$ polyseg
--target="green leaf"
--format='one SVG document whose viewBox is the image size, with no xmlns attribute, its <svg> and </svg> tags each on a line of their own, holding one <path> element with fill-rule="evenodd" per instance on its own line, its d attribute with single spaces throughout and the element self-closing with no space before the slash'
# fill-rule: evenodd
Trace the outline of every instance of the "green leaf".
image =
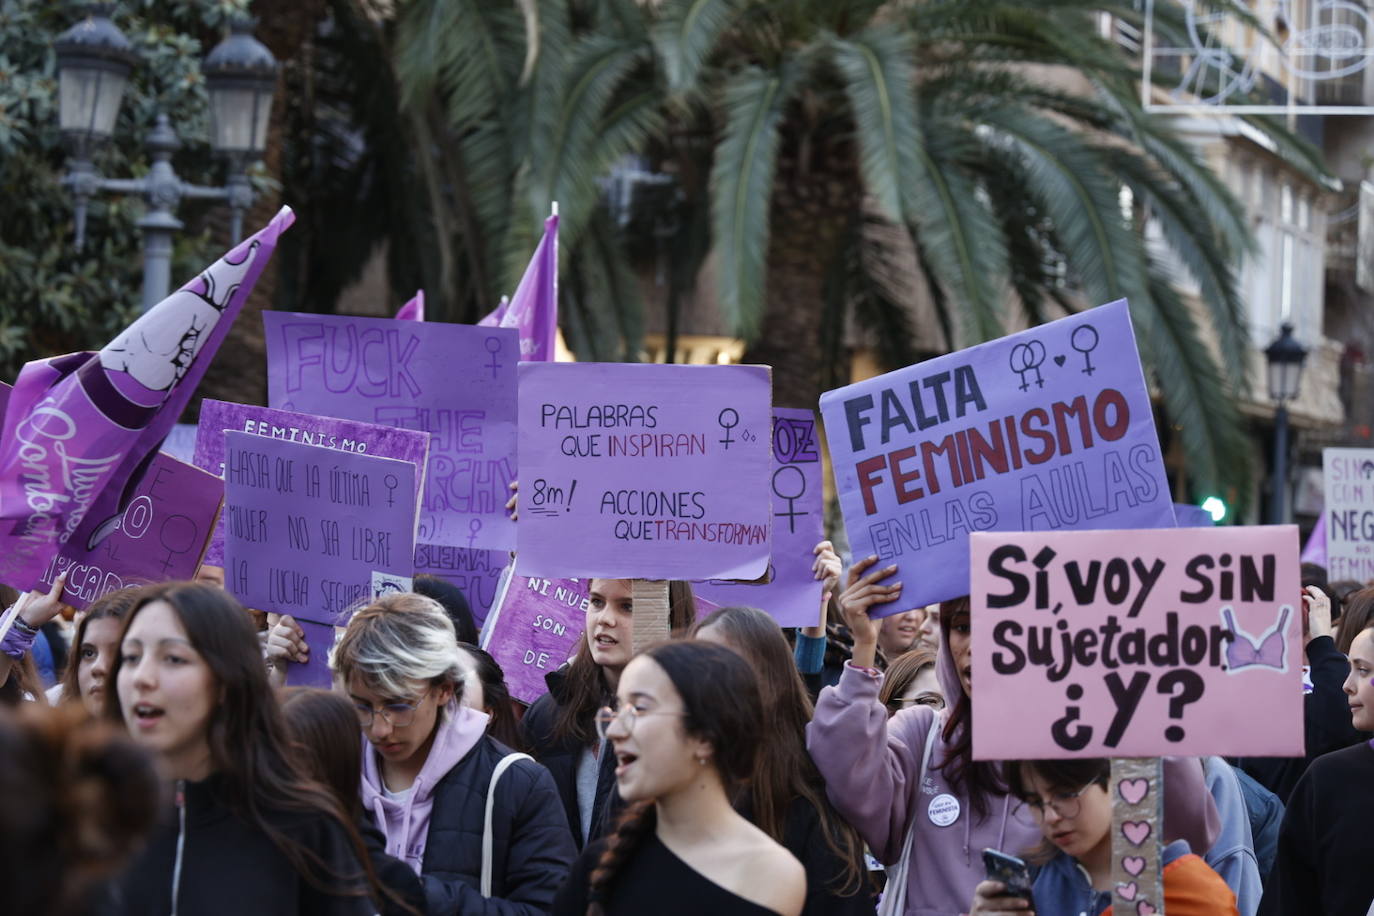
<svg viewBox="0 0 1374 916">
<path fill-rule="evenodd" d="M 728 322 L 743 339 L 753 340 L 759 331 L 764 302 L 765 267 L 769 238 L 769 214 L 779 141 L 779 130 L 785 109 L 801 81 L 801 67 L 787 58 L 775 72 L 751 66 L 734 75 L 725 86 L 723 104 L 726 122 L 711 175 L 713 237 L 720 261 L 717 277 L 719 298 Z"/>
<path fill-rule="evenodd" d="M 657 6 L 658 20 L 651 29 L 653 41 L 663 65 L 670 90 L 682 91 L 694 83 L 706 59 L 734 16 L 746 4 L 738 0 L 662 0 Z"/>
</svg>

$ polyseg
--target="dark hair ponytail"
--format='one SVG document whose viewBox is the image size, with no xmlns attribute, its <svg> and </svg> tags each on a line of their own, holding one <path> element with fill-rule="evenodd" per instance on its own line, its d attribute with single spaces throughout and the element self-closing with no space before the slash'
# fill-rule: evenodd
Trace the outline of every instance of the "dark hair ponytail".
<svg viewBox="0 0 1374 916">
<path fill-rule="evenodd" d="M 606 916 L 605 904 L 609 897 L 609 889 L 616 875 L 656 826 L 656 810 L 653 801 L 641 801 L 627 806 L 617 823 L 616 830 L 606 838 L 606 847 L 590 874 L 588 904 L 585 916 Z"/>
</svg>

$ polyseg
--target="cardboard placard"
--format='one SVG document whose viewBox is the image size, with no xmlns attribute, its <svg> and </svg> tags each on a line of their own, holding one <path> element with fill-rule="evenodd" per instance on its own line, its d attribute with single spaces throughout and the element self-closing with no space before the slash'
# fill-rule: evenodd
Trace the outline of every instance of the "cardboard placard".
<svg viewBox="0 0 1374 916">
<path fill-rule="evenodd" d="M 47 589 L 62 571 L 69 570 L 62 600 L 79 611 L 106 593 L 122 588 L 194 577 L 219 514 L 224 490 L 220 478 L 159 451 L 120 513 L 104 520 L 85 542 L 69 541 L 41 577 L 39 588 Z"/>
<path fill-rule="evenodd" d="M 854 557 L 877 554 L 885 565 L 895 561 L 905 600 L 888 605 L 878 616 L 966 595 L 969 581 L 968 537 L 971 532 L 1173 527 L 1174 519 L 1155 427 L 1126 304 L 1123 300 L 823 394 L 821 404 L 840 501 Z"/>
<path fill-rule="evenodd" d="M 269 403 L 275 407 L 429 432 L 431 441 L 418 538 L 421 542 L 509 551 L 515 547 L 515 526 L 503 509 L 516 473 L 516 366 L 520 355 L 517 330 L 389 319 L 269 312 L 263 312 L 268 350 Z"/>
<path fill-rule="evenodd" d="M 520 537 L 515 570 L 522 575 L 680 579 L 758 579 L 767 572 L 770 543 L 770 371 L 767 367 L 616 364 L 520 363 Z"/>
<path fill-rule="evenodd" d="M 1157 530 L 975 533 L 971 538 L 973 680 L 984 699 L 974 723 L 973 749 L 976 760 L 1184 755 L 1299 756 L 1303 753 L 1302 615 L 1296 526 L 1262 526 Z M 1255 727 L 1252 711 L 1264 709 L 1264 728 Z"/>
<path fill-rule="evenodd" d="M 334 643 L 336 634 L 334 625 L 318 623 L 306 620 L 297 620 L 298 625 L 302 628 L 309 651 L 308 659 L 305 663 L 289 662 L 287 667 L 286 686 L 302 686 L 329 689 L 333 686 L 333 675 L 328 662 L 329 652 Z"/>
<path fill-rule="evenodd" d="M 194 464 L 219 476 L 223 475 L 225 442 L 224 431 L 233 430 L 315 446 L 397 459 L 412 463 L 422 470 L 427 462 L 429 436 L 423 432 L 363 422 L 214 400 L 205 398 L 202 403 L 195 443 Z M 224 566 L 224 536 L 222 519 L 216 529 L 204 562 L 218 566 Z M 423 469 L 416 482 L 417 499 L 422 485 Z"/>
<path fill-rule="evenodd" d="M 544 677 L 576 654 L 584 628 L 591 579 L 553 580 L 539 577 L 531 578 L 515 574 L 510 577 L 484 632 L 482 645 L 502 667 L 511 696 L 529 704 L 548 692 Z"/>
<path fill-rule="evenodd" d="M 296 619 L 331 625 L 355 603 L 389 591 L 410 590 L 414 556 L 416 466 L 408 462 L 280 440 L 232 430 L 225 432 L 225 516 L 226 550 L 225 587 L 249 607 L 293 615 Z"/>
<path fill-rule="evenodd" d="M 745 605 L 765 610 L 784 627 L 816 626 L 821 620 L 821 583 L 813 575 L 814 548 L 824 537 L 823 474 L 818 431 L 813 413 L 807 409 L 773 408 L 772 450 L 773 466 L 770 483 L 772 496 L 772 552 L 769 581 L 761 585 L 711 580 L 693 583 L 694 593 L 717 606 Z"/>
<path fill-rule="evenodd" d="M 468 601 L 475 625 L 480 631 L 489 615 L 497 597 L 502 573 L 509 561 L 509 553 L 504 551 L 492 551 L 431 544 L 418 544 L 416 548 L 414 576 L 429 574 L 446 580 L 461 589 Z"/>
<path fill-rule="evenodd" d="M 1329 448 L 1323 450 L 1325 504 L 1323 515 L 1325 522 L 1327 575 L 1330 581 L 1349 579 L 1364 583 L 1374 580 L 1374 449 Z"/>
</svg>

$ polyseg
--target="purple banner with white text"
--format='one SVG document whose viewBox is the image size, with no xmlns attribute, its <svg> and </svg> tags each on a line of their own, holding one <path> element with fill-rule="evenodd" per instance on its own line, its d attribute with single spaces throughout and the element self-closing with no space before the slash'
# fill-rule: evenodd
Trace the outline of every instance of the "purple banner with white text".
<svg viewBox="0 0 1374 916">
<path fill-rule="evenodd" d="M 38 588 L 48 588 L 60 573 L 69 571 L 62 600 L 79 611 L 108 592 L 127 587 L 194 578 L 220 510 L 224 484 L 217 476 L 159 452 L 134 490 L 123 511 L 102 524 L 85 543 L 69 542 L 41 577 Z"/>
<path fill-rule="evenodd" d="M 518 574 L 512 576 L 496 608 L 482 645 L 502 667 L 511 696 L 522 702 L 531 703 L 548 691 L 543 677 L 575 655 L 584 630 L 590 579 L 567 580 L 524 577 Z"/>
</svg>

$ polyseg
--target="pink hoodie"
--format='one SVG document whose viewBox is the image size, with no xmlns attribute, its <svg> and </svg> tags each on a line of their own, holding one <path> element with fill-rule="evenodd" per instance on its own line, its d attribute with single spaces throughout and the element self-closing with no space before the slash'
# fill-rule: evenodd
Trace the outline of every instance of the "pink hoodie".
<svg viewBox="0 0 1374 916">
<path fill-rule="evenodd" d="M 363 749 L 361 796 L 365 807 L 373 813 L 386 838 L 386 853 L 405 861 L 418 875 L 421 871 L 434 798 L 433 793 L 439 782 L 476 744 L 485 733 L 489 716 L 451 701 L 445 708 L 428 755 L 409 793 L 402 799 L 388 799 L 383 792 L 378 756 L 364 738 Z"/>
<path fill-rule="evenodd" d="M 940 729 L 963 690 L 948 648 L 947 624 L 942 619 L 943 636 L 936 671 L 947 702 L 947 710 L 937 713 L 924 705 L 902 710 L 890 719 L 877 697 L 884 675 L 846 663 L 837 686 L 822 689 L 807 734 L 807 747 L 827 784 L 827 795 L 838 812 L 854 826 L 880 862 L 890 866 L 900 860 L 909 828 L 915 823 L 911 865 L 907 873 L 906 915 L 911 916 L 956 916 L 968 910 L 975 885 L 984 878 L 981 850 L 992 847 L 1015 855 L 1039 844 L 1041 832 L 1011 816 L 1017 802 L 1007 794 L 988 797 L 986 817 L 975 818 L 967 792 L 953 790 L 939 768 L 948 749 L 942 737 L 936 738 L 924 780 L 920 773 L 924 747 L 934 716 L 940 716 Z M 1220 822 L 1199 761 L 1188 758 L 1165 758 L 1164 829 L 1166 840 L 1186 839 L 1197 854 L 1205 854 L 1217 834 Z"/>
</svg>

